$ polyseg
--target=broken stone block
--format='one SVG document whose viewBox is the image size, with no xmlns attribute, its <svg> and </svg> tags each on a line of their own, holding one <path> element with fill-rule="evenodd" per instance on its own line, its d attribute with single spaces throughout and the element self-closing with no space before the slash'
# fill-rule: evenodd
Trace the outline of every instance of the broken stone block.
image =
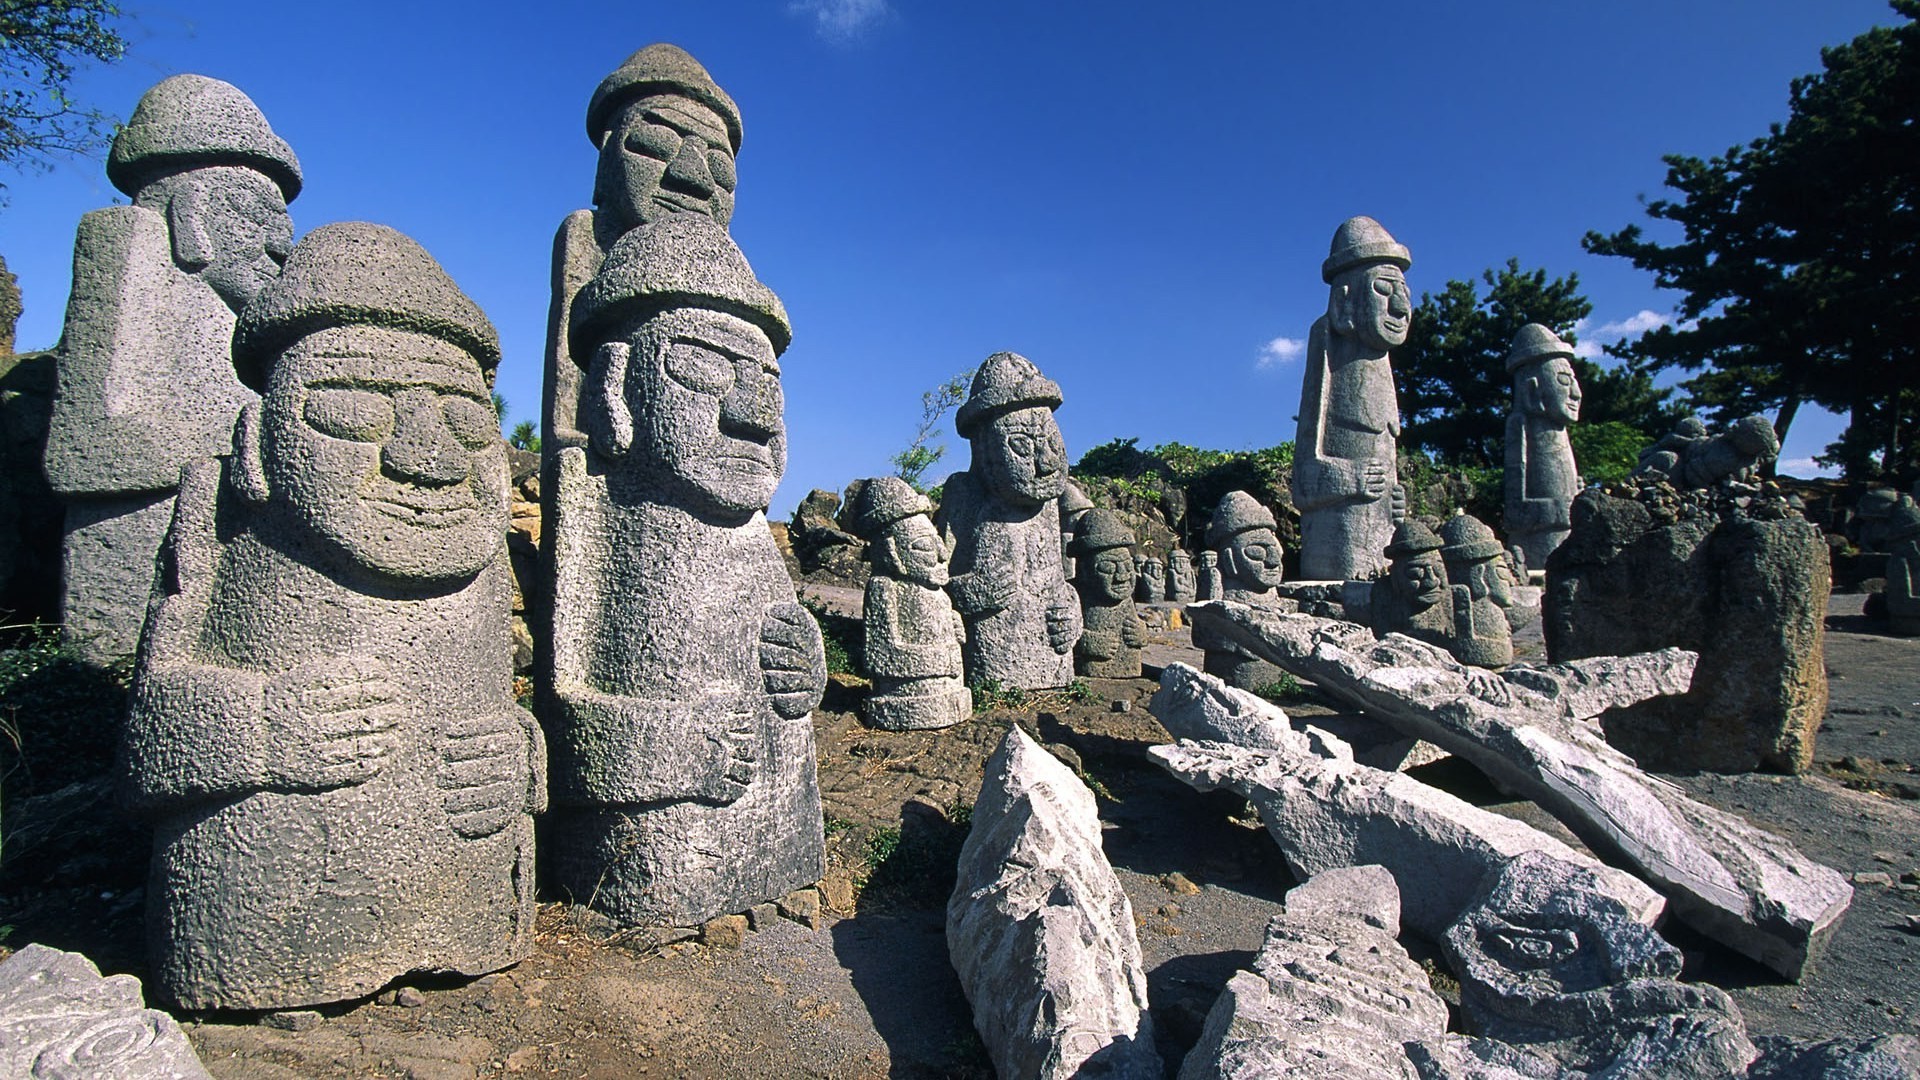
<svg viewBox="0 0 1920 1080">
<path fill-rule="evenodd" d="M 1179 1080 L 1271 1080 L 1277 1078 L 1413 1077 L 1403 1043 L 1445 1035 L 1447 1004 L 1432 990 L 1427 975 L 1396 940 L 1400 894 L 1391 875 L 1382 867 L 1365 865 L 1325 871 L 1288 893 L 1284 912 L 1269 921 L 1265 941 L 1252 970 L 1235 973 L 1212 1009 L 1200 1038 L 1183 1063 Z"/>
<path fill-rule="evenodd" d="M 1060 1080 L 1078 1076 L 1157 1080 L 1163 1075 L 1148 1011 L 1147 984 L 1131 906 L 1104 855 L 1094 796 L 1073 773 L 1014 726 L 988 762 L 968 837 L 959 856 L 956 886 L 946 909 L 949 954 L 973 1011 L 975 1025 L 1000 1076 Z"/>
<path fill-rule="evenodd" d="M 1863 1039 L 1841 1038 L 1808 1044 L 1781 1037 L 1756 1038 L 1762 1053 L 1746 1074 L 1749 1080 L 1912 1080 L 1920 1075 L 1920 1040 L 1909 1034 L 1892 1034 Z"/>
<path fill-rule="evenodd" d="M 1383 865 L 1399 883 L 1406 926 L 1436 941 L 1459 916 L 1488 877 L 1519 853 L 1539 850 L 1586 867 L 1621 904 L 1650 926 L 1664 909 L 1660 897 L 1631 875 L 1602 865 L 1524 823 L 1479 808 L 1401 773 L 1372 769 L 1354 762 L 1348 746 L 1319 729 L 1294 732 L 1278 707 L 1182 664 L 1169 664 L 1150 709 L 1181 742 L 1148 750 L 1155 762 L 1198 790 L 1230 789 L 1254 802 L 1293 873 L 1302 879 L 1347 865 Z M 1249 739 L 1255 745 L 1227 745 L 1226 739 Z"/>
<path fill-rule="evenodd" d="M 1196 623 L 1317 684 L 1324 693 L 1466 759 L 1495 781 L 1538 802 L 1597 852 L 1622 863 L 1666 894 L 1676 915 L 1708 936 L 1795 980 L 1830 937 L 1853 894 L 1841 874 L 1802 855 L 1783 839 L 1688 797 L 1672 785 L 1648 776 L 1603 739 L 1593 719 L 1608 708 L 1685 690 L 1693 670 L 1693 654 L 1673 649 L 1630 657 L 1602 657 L 1561 665 L 1516 665 L 1498 674 L 1460 665 L 1445 650 L 1395 634 L 1379 641 L 1359 625 L 1221 602 L 1190 607 Z"/>
<path fill-rule="evenodd" d="M 178 1024 L 165 1013 L 145 1008 L 139 980 L 127 974 L 103 978 L 90 960 L 79 954 L 30 943 L 0 964 L 0 1076 L 102 1080 L 211 1080 Z"/>
</svg>

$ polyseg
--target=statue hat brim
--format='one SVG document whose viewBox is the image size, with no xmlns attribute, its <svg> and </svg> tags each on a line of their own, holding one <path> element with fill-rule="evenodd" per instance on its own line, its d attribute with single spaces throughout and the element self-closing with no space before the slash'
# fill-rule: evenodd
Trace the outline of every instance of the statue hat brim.
<svg viewBox="0 0 1920 1080">
<path fill-rule="evenodd" d="M 972 383 L 969 397 L 956 412 L 956 429 L 959 435 L 970 438 L 981 425 L 995 416 L 1016 408 L 1040 406 L 1055 410 L 1064 402 L 1059 386 L 1042 375 L 1030 360 L 1014 352 L 999 352 L 988 357 L 977 371 Z"/>
<path fill-rule="evenodd" d="M 1272 512 L 1246 492 L 1235 490 L 1223 497 L 1209 520 L 1206 537 L 1209 548 L 1217 548 L 1232 536 L 1258 528 L 1277 530 L 1277 522 Z"/>
<path fill-rule="evenodd" d="M 1352 269 L 1378 263 L 1390 263 L 1405 271 L 1411 267 L 1410 251 L 1400 244 L 1373 218 L 1362 215 L 1350 218 L 1337 229 L 1330 247 L 1330 253 L 1322 268 L 1323 281 L 1331 284 L 1338 275 Z"/>
<path fill-rule="evenodd" d="M 667 93 L 682 95 L 707 106 L 719 115 L 726 127 L 732 153 L 738 154 L 743 134 L 739 109 L 729 95 L 721 89 L 702 65 L 683 49 L 669 43 L 655 43 L 638 50 L 602 80 L 591 95 L 586 116 L 587 133 L 596 148 L 600 146 L 618 108 L 633 98 L 650 94 Z"/>
<path fill-rule="evenodd" d="M 777 357 L 791 343 L 791 326 L 779 297 L 758 280 L 746 258 L 723 227 L 704 215 L 677 214 L 634 228 L 617 241 L 597 274 L 576 294 L 571 315 L 570 350 L 575 362 L 584 368 L 592 352 L 612 326 L 627 319 L 675 307 L 696 307 L 732 314 L 754 324 L 766 333 Z"/>
<path fill-rule="evenodd" d="M 899 477 L 887 476 L 868 480 L 862 487 L 851 523 L 853 533 L 868 541 L 876 540 L 892 525 L 911 516 L 931 513 L 931 501 Z"/>
<path fill-rule="evenodd" d="M 1443 545 L 1441 549 L 1444 558 L 1467 561 L 1497 557 L 1504 551 L 1490 527 L 1473 516 L 1461 513 L 1444 522 L 1438 535 Z"/>
<path fill-rule="evenodd" d="M 1070 546 L 1075 554 L 1092 554 L 1100 551 L 1118 548 L 1132 548 L 1136 542 L 1135 534 L 1115 512 L 1100 508 L 1094 508 L 1087 513 Z"/>
<path fill-rule="evenodd" d="M 1407 520 L 1396 526 L 1391 542 L 1384 549 L 1385 555 L 1391 559 L 1437 551 L 1444 546 L 1432 530 L 1415 520 Z"/>
<path fill-rule="evenodd" d="M 287 203 L 293 201 L 303 187 L 299 162 L 290 146 L 273 132 L 262 112 L 246 94 L 227 82 L 195 74 L 180 74 L 165 79 L 146 91 L 128 122 L 114 137 L 105 169 L 116 188 L 131 196 L 158 174 L 196 165 L 236 165 L 256 169 L 275 181 Z"/>
<path fill-rule="evenodd" d="M 1506 370 L 1510 375 L 1523 366 L 1556 357 L 1572 359 L 1575 355 L 1572 347 L 1546 326 L 1536 323 L 1531 323 L 1522 327 L 1515 337 L 1505 361 Z"/>
</svg>

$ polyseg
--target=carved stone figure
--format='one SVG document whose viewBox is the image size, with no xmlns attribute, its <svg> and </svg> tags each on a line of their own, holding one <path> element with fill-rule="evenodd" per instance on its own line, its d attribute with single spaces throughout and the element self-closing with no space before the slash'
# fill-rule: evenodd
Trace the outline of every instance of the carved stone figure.
<svg viewBox="0 0 1920 1080">
<path fill-rule="evenodd" d="M 1569 506 L 1581 486 L 1567 428 L 1579 418 L 1582 391 L 1570 362 L 1574 354 L 1570 346 L 1544 325 L 1530 322 L 1517 333 L 1505 362 L 1513 384 L 1514 403 L 1505 428 L 1505 515 L 1510 541 L 1524 552 L 1527 568 L 1544 569 L 1546 557 L 1570 531 Z"/>
<path fill-rule="evenodd" d="M 1083 633 L 1075 648 L 1075 670 L 1078 675 L 1106 678 L 1135 678 L 1141 675 L 1141 650 L 1146 636 L 1134 600 L 1135 570 L 1130 552 L 1137 538 L 1113 511 L 1094 509 L 1083 517 L 1074 548 L 1078 574 L 1075 583 L 1083 604 Z"/>
<path fill-rule="evenodd" d="M 1373 218 L 1358 216 L 1345 221 L 1336 232 L 1321 272 L 1330 289 L 1327 314 L 1314 323 L 1309 339 L 1292 478 L 1293 499 L 1302 516 L 1301 576 L 1309 581 L 1376 578 L 1385 565 L 1381 553 L 1405 510 L 1405 491 L 1398 483 L 1396 440 L 1401 428 L 1388 351 L 1406 342 L 1413 308 L 1404 275 L 1411 257 Z"/>
<path fill-rule="evenodd" d="M 935 522 L 953 551 L 949 592 L 967 625 L 965 656 L 969 683 L 993 679 L 1002 686 L 1037 689 L 1065 686 L 1073 679 L 1073 648 L 1082 630 L 1080 599 L 1062 573 L 1059 504 L 1068 482 L 1066 450 L 1052 412 L 1062 401 L 1058 386 L 1018 353 L 991 354 L 976 372 L 969 396 L 956 413 L 956 429 L 972 443 L 970 468 L 949 477 Z"/>
<path fill-rule="evenodd" d="M 1428 527 L 1412 519 L 1398 524 L 1384 552 L 1391 561 L 1388 578 L 1370 591 L 1368 619 L 1375 634 L 1402 633 L 1453 650 L 1456 636 L 1455 601 L 1441 552 L 1442 542 Z"/>
<path fill-rule="evenodd" d="M 283 274 L 244 309 L 233 336 L 236 370 L 261 399 L 242 410 L 229 462 L 200 462 L 185 470 L 139 661 L 121 758 L 132 802 L 157 824 L 148 901 L 152 968 L 159 993 L 184 1009 L 277 1009 L 365 996 L 411 971 L 485 973 L 519 961 L 530 948 L 533 920 L 532 816 L 544 806 L 542 736 L 511 695 L 506 457 L 489 391 L 500 354 L 493 326 L 416 243 L 384 226 L 344 222 L 313 231 L 293 250 Z"/>
<path fill-rule="evenodd" d="M 1186 603 L 1196 600 L 1196 582 L 1192 559 L 1186 551 L 1175 548 L 1168 553 L 1166 565 L 1167 578 L 1166 599 L 1174 603 Z"/>
<path fill-rule="evenodd" d="M 1920 636 L 1920 508 L 1912 502 L 1903 502 L 1890 513 L 1886 528 L 1887 542 L 1891 552 L 1888 559 L 1885 598 L 1890 632 L 1903 636 Z"/>
<path fill-rule="evenodd" d="M 1135 597 L 1139 602 L 1152 603 L 1159 602 L 1165 598 L 1165 572 L 1163 562 L 1150 555 L 1142 554 L 1135 558 L 1136 579 L 1135 586 Z"/>
<path fill-rule="evenodd" d="M 1471 515 L 1459 514 L 1442 524 L 1439 535 L 1446 576 L 1453 590 L 1456 619 L 1449 646 L 1456 659 L 1465 664 L 1484 667 L 1500 667 L 1513 662 L 1512 630 L 1509 617 L 1515 584 L 1504 551 L 1490 528 Z M 1460 602 L 1459 591 L 1466 590 L 1466 604 Z"/>
<path fill-rule="evenodd" d="M 867 557 L 874 569 L 866 588 L 863 620 L 865 666 L 874 686 L 863 708 L 868 724 L 890 730 L 942 728 L 970 718 L 973 698 L 963 681 L 962 647 L 965 629 L 944 589 L 948 579 L 948 550 L 930 521 L 931 503 L 897 476 L 867 480 L 856 499 L 852 524 L 867 544 Z"/>
<path fill-rule="evenodd" d="M 1633 475 L 1660 478 L 1680 488 L 1709 488 L 1723 479 L 1744 480 L 1751 478 L 1757 467 L 1778 457 L 1779 443 L 1771 423 L 1763 414 L 1743 418 L 1718 435 L 1707 435 L 1697 418 L 1690 418 L 1643 453 Z"/>
<path fill-rule="evenodd" d="M 104 978 L 86 956 L 33 943 L 24 946 L 0 964 L 0 1075 L 41 1080 L 211 1080 L 184 1033 L 172 1016 L 145 1007 L 139 979 L 125 973 Z"/>
<path fill-rule="evenodd" d="M 1218 553 L 1210 550 L 1203 550 L 1196 555 L 1197 565 L 1195 581 L 1195 600 L 1206 601 L 1220 598 L 1224 587 L 1220 570 Z"/>
<path fill-rule="evenodd" d="M 87 657 L 104 664 L 134 652 L 183 465 L 228 452 L 235 417 L 254 395 L 236 376 L 228 353 L 238 311 L 278 273 L 294 241 L 287 205 L 302 187 L 299 162 L 246 95 L 227 83 L 197 75 L 176 75 L 150 88 L 113 142 L 107 165 L 108 178 L 133 201 L 84 215 L 76 234 L 73 287 L 67 310 L 45 456 L 46 477 L 66 506 L 62 615 L 69 638 Z"/>
<path fill-rule="evenodd" d="M 1275 591 L 1283 580 L 1283 551 L 1272 512 L 1244 491 L 1231 491 L 1220 500 L 1208 524 L 1205 540 L 1210 550 L 1202 554 L 1203 566 L 1209 557 L 1216 561 L 1219 584 L 1208 599 L 1228 599 L 1257 606 L 1274 607 L 1285 605 Z M 1257 690 L 1276 681 L 1280 669 L 1257 658 L 1238 646 L 1196 628 L 1192 644 L 1204 651 L 1203 670 L 1242 690 Z"/>
<path fill-rule="evenodd" d="M 791 340 L 784 308 L 712 218 L 680 213 L 647 224 L 624 235 L 572 306 L 572 361 L 584 365 L 582 412 L 591 443 L 559 452 L 546 520 L 553 570 L 551 667 L 536 700 L 553 748 L 555 881 L 573 896 L 626 923 L 688 926 L 744 909 L 820 879 L 824 838 L 809 712 L 819 704 L 826 679 L 820 630 L 797 598 L 763 515 L 785 467 L 786 443 L 778 356 Z"/>
<path fill-rule="evenodd" d="M 1876 488 L 1863 493 L 1855 503 L 1852 519 L 1848 524 L 1847 535 L 1862 552 L 1887 552 L 1891 550 L 1890 518 L 1901 502 L 1901 496 L 1892 488 Z"/>
<path fill-rule="evenodd" d="M 1093 504 L 1077 484 L 1069 480 L 1059 501 L 1061 522 L 1063 557 L 1062 564 L 1064 577 L 1071 582 L 1076 578 L 1076 566 L 1072 552 L 1073 540 L 1086 513 L 1094 508 Z"/>
</svg>

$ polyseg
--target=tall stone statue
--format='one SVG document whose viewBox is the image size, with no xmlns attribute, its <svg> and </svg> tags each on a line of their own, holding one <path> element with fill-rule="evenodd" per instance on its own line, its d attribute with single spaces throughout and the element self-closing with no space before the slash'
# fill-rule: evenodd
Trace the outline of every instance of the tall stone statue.
<svg viewBox="0 0 1920 1080">
<path fill-rule="evenodd" d="M 1166 598 L 1169 602 L 1186 603 L 1195 600 L 1196 583 L 1192 559 L 1186 551 L 1176 548 L 1168 553 L 1166 564 Z"/>
<path fill-rule="evenodd" d="M 1065 686 L 1073 679 L 1073 648 L 1082 631 L 1080 599 L 1062 573 L 1059 503 L 1069 481 L 1065 444 L 1051 412 L 1062 403 L 1059 387 L 1023 356 L 1003 351 L 989 356 L 977 371 L 968 397 L 956 414 L 956 429 L 972 445 L 969 469 L 950 476 L 935 522 L 954 553 L 949 592 L 967 625 L 966 666 L 970 684 L 991 679 L 1006 687 L 1041 689 Z"/>
<path fill-rule="evenodd" d="M 1136 579 L 1135 597 L 1139 602 L 1156 603 L 1165 599 L 1165 570 L 1161 560 L 1151 555 L 1143 553 L 1135 559 Z"/>
<path fill-rule="evenodd" d="M 73 286 L 56 363 L 57 377 L 44 462 L 48 481 L 65 505 L 62 616 L 69 639 L 88 657 L 102 664 L 134 653 L 183 465 L 227 453 L 235 417 L 255 395 L 236 377 L 229 353 L 237 312 L 280 272 L 294 241 L 287 205 L 302 188 L 298 160 L 244 93 L 222 81 L 185 73 L 165 79 L 147 92 L 109 150 L 107 176 L 133 203 L 89 212 L 79 223 L 75 244 Z"/>
<path fill-rule="evenodd" d="M 1920 636 L 1920 508 L 1910 501 L 1901 501 L 1888 516 L 1885 530 L 1890 553 L 1887 564 L 1885 600 L 1891 633 L 1903 636 Z"/>
<path fill-rule="evenodd" d="M 949 579 L 948 551 L 930 520 L 931 503 L 897 476 L 866 481 L 853 505 L 853 527 L 867 543 L 867 558 L 873 569 L 866 588 L 863 618 L 865 667 L 874 687 L 863 708 L 868 724 L 890 731 L 949 727 L 972 716 L 972 697 L 963 680 L 962 644 L 966 630 L 944 589 Z"/>
<path fill-rule="evenodd" d="M 1301 576 L 1311 581 L 1378 577 L 1385 565 L 1381 555 L 1405 509 L 1405 493 L 1397 479 L 1397 437 L 1401 428 L 1388 351 L 1406 342 L 1413 308 L 1404 273 L 1410 266 L 1410 254 L 1372 218 L 1360 216 L 1348 219 L 1336 232 L 1321 272 L 1330 289 L 1327 314 L 1315 322 L 1310 332 L 1292 478 L 1292 496 L 1302 515 Z"/>
<path fill-rule="evenodd" d="M 1083 604 L 1084 632 L 1075 647 L 1075 670 L 1079 675 L 1103 678 L 1135 678 L 1141 675 L 1141 649 L 1145 642 L 1144 628 L 1134 602 L 1135 570 L 1130 551 L 1137 538 L 1114 512 L 1095 508 L 1084 517 L 1074 546 L 1078 573 L 1075 583 Z"/>
<path fill-rule="evenodd" d="M 1508 611 L 1513 605 L 1513 582 L 1506 555 L 1491 529 L 1472 515 L 1459 514 L 1447 520 L 1438 531 L 1446 576 L 1454 593 L 1456 624 L 1448 650 L 1463 664 L 1485 667 L 1501 667 L 1513 662 L 1513 645 Z M 1467 616 L 1463 621 L 1457 617 L 1462 611 Z M 1463 589 L 1466 595 L 1462 604 L 1460 594 Z"/>
<path fill-rule="evenodd" d="M 571 356 L 584 368 L 581 403 L 590 445 L 559 451 L 545 519 L 552 559 L 552 645 L 536 703 L 553 752 L 552 859 L 558 886 L 624 923 L 687 926 L 746 909 L 818 880 L 823 868 L 822 818 L 809 713 L 821 701 L 826 672 L 821 634 L 796 595 L 765 521 L 765 510 L 784 470 L 787 451 L 778 356 L 791 340 L 786 312 L 720 226 L 709 217 L 687 214 L 664 217 L 622 236 L 572 307 Z"/>
<path fill-rule="evenodd" d="M 1453 651 L 1455 632 L 1454 599 L 1441 553 L 1442 542 L 1429 528 L 1415 520 L 1405 520 L 1395 528 L 1392 540 L 1384 550 L 1391 564 L 1387 579 L 1374 585 L 1369 598 L 1369 622 L 1375 634 L 1402 633 Z"/>
<path fill-rule="evenodd" d="M 1505 439 L 1505 516 L 1510 542 L 1522 549 L 1528 569 L 1544 569 L 1547 555 L 1563 541 L 1570 530 L 1569 508 L 1581 485 L 1567 429 L 1579 417 L 1581 388 L 1571 365 L 1574 350 L 1547 327 L 1533 322 L 1518 331 L 1505 362 L 1513 384 L 1513 410 L 1508 416 Z"/>
<path fill-rule="evenodd" d="M 733 213 L 736 181 L 735 162 L 742 139 L 741 115 L 736 105 L 695 58 L 672 44 L 656 43 L 639 50 L 603 79 L 591 95 L 586 116 L 586 132 L 599 155 L 593 190 L 593 210 L 576 210 L 563 221 L 555 238 L 543 392 L 543 449 L 550 458 L 565 447 L 588 444 L 580 412 L 582 368 L 569 353 L 570 314 L 578 292 L 598 272 L 616 241 L 635 227 L 681 213 L 705 217 L 726 229 Z"/>
<path fill-rule="evenodd" d="M 489 390 L 500 353 L 493 326 L 416 243 L 383 226 L 349 222 L 318 228 L 293 249 L 284 273 L 243 310 L 232 346 L 240 377 L 261 396 L 238 419 L 230 462 L 200 461 L 185 470 L 140 657 L 121 758 L 132 803 L 156 823 L 148 904 L 152 972 L 162 996 L 186 1009 L 279 1009 L 365 996 L 411 971 L 481 974 L 522 960 L 531 946 L 534 908 L 533 815 L 544 808 L 544 749 L 539 731 L 511 696 L 510 575 L 505 545 L 508 469 Z"/>
<path fill-rule="evenodd" d="M 1223 599 L 1269 608 L 1291 604 L 1277 595 L 1276 589 L 1283 579 L 1283 551 L 1272 512 L 1244 491 L 1232 491 L 1222 498 L 1209 522 L 1205 536 L 1210 550 L 1202 554 L 1203 563 L 1210 556 L 1217 560 L 1217 582 L 1209 599 Z M 1205 671 L 1240 689 L 1257 690 L 1277 680 L 1280 669 L 1255 657 L 1238 645 L 1196 627 L 1193 637 L 1194 646 L 1203 650 Z"/>
</svg>

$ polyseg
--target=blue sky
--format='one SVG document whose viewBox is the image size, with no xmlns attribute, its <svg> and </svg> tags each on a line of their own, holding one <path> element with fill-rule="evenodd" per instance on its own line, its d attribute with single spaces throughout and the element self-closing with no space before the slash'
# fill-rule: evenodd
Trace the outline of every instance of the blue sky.
<svg viewBox="0 0 1920 1080">
<path fill-rule="evenodd" d="M 740 104 L 745 121 L 734 237 L 792 314 L 796 338 L 784 361 L 791 462 L 773 512 L 785 517 L 805 491 L 883 472 L 913 431 L 921 392 L 1002 348 L 1025 353 L 1065 389 L 1060 421 L 1072 456 L 1117 436 L 1242 450 L 1293 438 L 1301 376 L 1296 347 L 1326 303 L 1318 267 L 1336 225 L 1354 213 L 1374 215 L 1412 250 L 1415 295 L 1518 256 L 1524 266 L 1578 274 L 1595 307 L 1589 341 L 1654 322 L 1675 303 L 1626 262 L 1583 254 L 1580 235 L 1644 220 L 1637 199 L 1661 194 L 1661 153 L 1717 154 L 1785 118 L 1788 81 L 1818 68 L 1818 49 L 1898 19 L 1881 0 L 1738 0 L 1348 4 L 1253 0 L 1185 4 L 732 0 L 672 3 L 132 3 L 127 60 L 82 74 L 77 95 L 123 117 L 152 82 L 186 70 L 225 79 L 247 92 L 301 157 L 307 186 L 291 209 L 300 234 L 332 220 L 388 223 L 420 241 L 497 323 L 506 355 L 498 380 L 515 420 L 536 418 L 553 233 L 567 212 L 588 205 L 595 159 L 582 119 L 590 90 L 633 49 L 667 40 L 691 50 Z M 26 294 L 20 347 L 53 344 L 69 288 L 73 226 L 85 211 L 120 199 L 95 161 L 10 178 L 0 248 Z M 1787 470 L 1805 474 L 1838 423 L 1802 413 L 1783 452 Z M 967 457 L 948 424 L 946 470 Z"/>
</svg>

